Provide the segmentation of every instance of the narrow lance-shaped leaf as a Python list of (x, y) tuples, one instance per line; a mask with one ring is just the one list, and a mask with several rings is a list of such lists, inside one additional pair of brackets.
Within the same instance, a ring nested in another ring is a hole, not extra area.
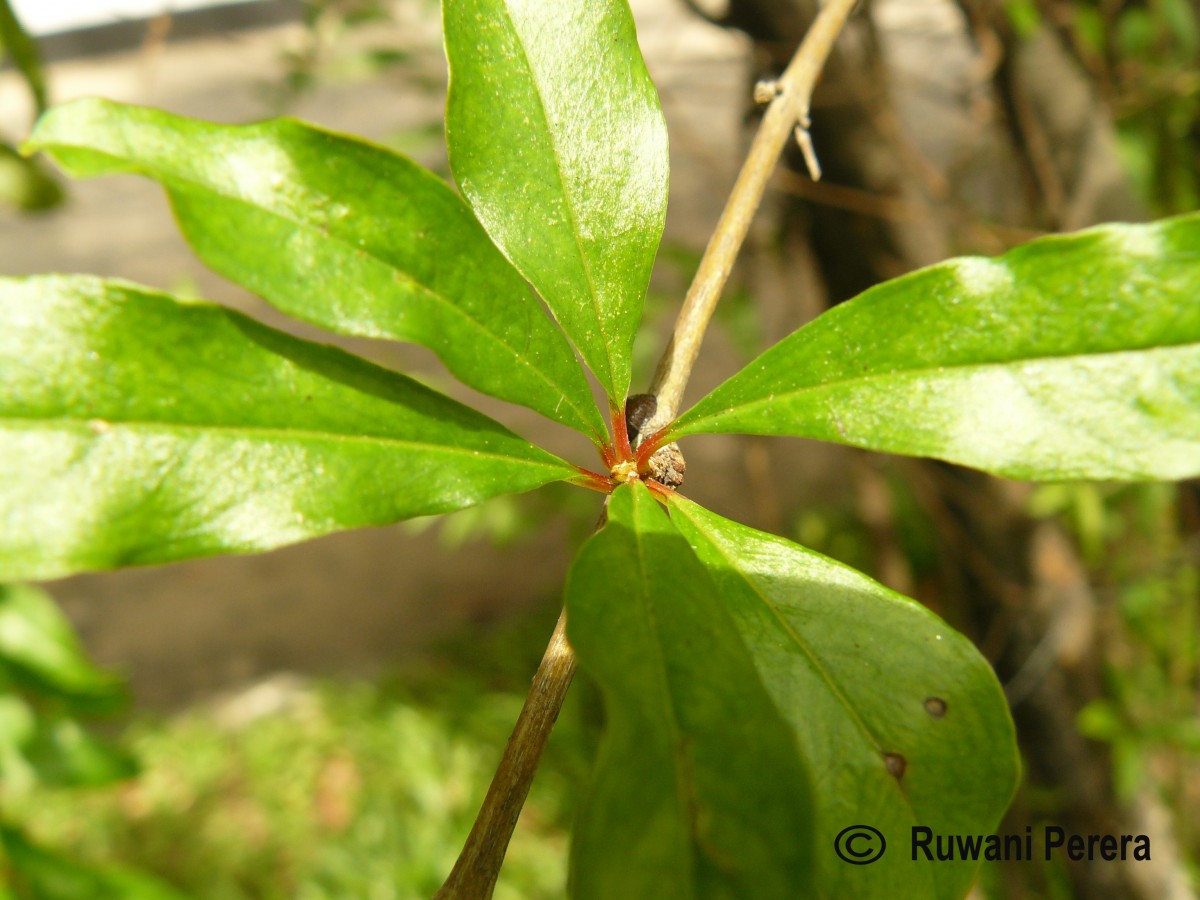
[(235, 127), (183, 118), (153, 109), (88, 98), (56, 108), (43, 117), (24, 149), (45, 151), (76, 177), (135, 171), (161, 182), (169, 194), (182, 231), (202, 261), (285, 311), (337, 333), (414, 342), (433, 349), (456, 377), (482, 392), (521, 404), (599, 439), (606, 432), (585, 376), (565, 338), (452, 189), (427, 170), (389, 150), (285, 118)]
[(1191, 477), (1200, 471), (1200, 215), (1194, 214), (1150, 225), (1105, 226), (1076, 234), (1038, 239), (994, 260), (967, 258), (953, 260), (880, 285), (826, 313), (776, 345), (685, 413), (670, 430), (672, 438), (706, 431), (806, 436), (884, 451), (941, 458), (1009, 477), (1033, 479), (1146, 479)]
[(295, 339), (220, 307), (171, 299), (134, 286), (78, 276), (0, 281), (0, 578), (46, 578), (83, 570), (173, 560), (216, 553), (262, 550), (327, 532), (457, 509), (505, 492), (524, 491), (574, 474), (572, 467), (519, 438), (489, 419), (406, 378), (332, 348)]
[(807, 896), (810, 866), (808, 779), (791, 736), (769, 697), (712, 583), (686, 543), (642, 484), (618, 488), (611, 498), (606, 526), (585, 544), (569, 572), (566, 589), (569, 634), (582, 666), (600, 684), (607, 712), (607, 730), (599, 750), (595, 774), (574, 831), (572, 845), (572, 896), (577, 898), (656, 897), (794, 898)]
[(542, 295), (614, 402), (624, 400), (630, 381), (630, 351), (665, 218), (668, 170), (666, 129), (656, 93), (641, 58), (631, 14), (625, 0), (577, 0), (549, 3), (538, 0), (446, 0), (443, 5), (445, 43), (450, 69), (446, 133), (455, 178), (491, 237)]
[[(920, 850), (913, 861), (913, 826), (925, 827), (935, 834), (986, 834), (994, 831), (1015, 790), (1019, 767), (1013, 727), (1003, 694), (989, 666), (969, 642), (922, 606), (887, 589), (858, 572), (790, 542), (722, 518), (678, 496), (672, 500), (672, 517), (717, 586), (727, 615), (731, 616), (773, 701), (787, 721), (819, 791), (814, 793), (815, 883), (799, 897), (874, 897), (956, 900), (965, 894), (974, 876), (975, 862), (928, 861)], [(887, 844), (882, 857), (869, 865), (850, 865), (836, 854), (839, 834), (841, 852), (862, 858), (880, 847), (878, 838), (865, 832), (857, 839), (844, 829), (864, 825), (879, 830)]]

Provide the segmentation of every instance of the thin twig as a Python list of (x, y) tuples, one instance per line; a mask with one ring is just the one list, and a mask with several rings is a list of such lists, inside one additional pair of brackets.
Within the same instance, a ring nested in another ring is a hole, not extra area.
[(768, 181), (785, 146), (798, 124), (806, 126), (813, 88), (836, 39), (857, 0), (827, 0), (789, 65), (777, 82), (777, 94), (768, 107), (731, 194), (686, 297), (669, 344), (656, 372), (650, 391), (658, 400), (658, 409), (652, 425), (666, 424), (677, 412), (707, 326), (763, 195)]
[(435, 896), (435, 900), (486, 900), (491, 897), (507, 848), (529, 790), (542, 752), (561, 707), (576, 668), (575, 657), (566, 639), (566, 613), (563, 609), (543, 658), (534, 676), (530, 690), (471, 832), (449, 877)]
[[(778, 94), (771, 102), (679, 316), (672, 341), (663, 356), (651, 393), (658, 395), (657, 421), (666, 407), (671, 417), (676, 410), (706, 327), (779, 155), (797, 126), (807, 129), (809, 104), (813, 87), (837, 36), (857, 0), (828, 0), (778, 83)], [(558, 715), (575, 670), (575, 657), (565, 635), (566, 614), (563, 610), (471, 833), (450, 875), (434, 900), (485, 900), (491, 898), (503, 859), (550, 731)], [(614, 425), (625, 420), (614, 412)]]

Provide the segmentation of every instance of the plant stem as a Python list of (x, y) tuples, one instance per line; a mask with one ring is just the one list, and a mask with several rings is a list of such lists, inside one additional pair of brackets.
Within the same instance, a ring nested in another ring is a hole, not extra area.
[(449, 877), (435, 896), (435, 900), (486, 900), (491, 897), (507, 848), (531, 784), (542, 752), (561, 707), (576, 667), (575, 657), (566, 639), (566, 613), (565, 608), (559, 618), (543, 658), (533, 678), (531, 688), (467, 841)]
[[(651, 391), (659, 403), (652, 424), (659, 429), (675, 416), (708, 323), (780, 154), (797, 127), (806, 128), (812, 91), (839, 32), (857, 0), (828, 0), (776, 86), (776, 90), (679, 314), (672, 338), (660, 362)], [(532, 686), (462, 853), (434, 900), (488, 900), (491, 896), (510, 840), (541, 755), (576, 669), (575, 657), (566, 637), (566, 612), (564, 608), (533, 680)], [(618, 445), (624, 425), (623, 411), (612, 411)], [(619, 452), (630, 454), (627, 434)]]
[(650, 391), (659, 403), (651, 425), (657, 428), (670, 422), (678, 412), (703, 336), (779, 157), (798, 125), (806, 129), (812, 92), (822, 68), (846, 20), (858, 0), (827, 0), (784, 73), (775, 84), (776, 93), (769, 105), (682, 306), (671, 339), (658, 366)]

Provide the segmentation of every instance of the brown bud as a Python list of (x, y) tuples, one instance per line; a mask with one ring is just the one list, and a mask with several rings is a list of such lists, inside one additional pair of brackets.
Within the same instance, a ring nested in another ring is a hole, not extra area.
[[(657, 450), (647, 462), (650, 477), (657, 482), (673, 489), (678, 487), (683, 483), (686, 466), (683, 455), (677, 444), (672, 443)], [(628, 397), (625, 408), (626, 425), (632, 447), (636, 448), (640, 441), (648, 437), (652, 430), (644, 434), (640, 431), (651, 423), (658, 409), (657, 399), (652, 394), (638, 394)]]
[(629, 397), (626, 402), (625, 411), (626, 425), (631, 443), (636, 447), (636, 440), (640, 433), (640, 429), (651, 419), (657, 410), (658, 405), (655, 397), (650, 394), (637, 394)]

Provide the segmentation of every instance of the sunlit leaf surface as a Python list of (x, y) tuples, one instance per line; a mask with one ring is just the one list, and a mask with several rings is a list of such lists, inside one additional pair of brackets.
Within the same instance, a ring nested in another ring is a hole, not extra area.
[(584, 545), (571, 569), (566, 588), (569, 636), (583, 668), (598, 682), (605, 698), (607, 724), (592, 780), (572, 840), (572, 895), (577, 898), (672, 897), (798, 898), (809, 895), (811, 806), (807, 777), (785, 723), (766, 691), (714, 585), (683, 539), (643, 485), (619, 488), (610, 500), (607, 525)]
[(432, 348), (456, 377), (480, 391), (526, 406), (593, 436), (606, 431), (584, 375), (568, 343), (521, 278), (490, 241), (464, 202), (440, 179), (404, 157), (383, 148), (286, 118), (237, 127), (198, 121), (147, 108), (88, 98), (55, 109), (42, 118), (25, 150), (44, 150), (76, 177), (135, 171), (161, 182), (168, 191), (183, 233), (204, 262), (284, 311), (338, 333), (413, 342)]
[(261, 550), (336, 530), (461, 508), (504, 492), (522, 491), (575, 474), (572, 468), (481, 415), (406, 378), (329, 347), (297, 340), (218, 306), (183, 302), (133, 286), (82, 277), (0, 279), (0, 578), (40, 577), (226, 552)]
[(878, 286), (830, 311), (776, 345), (684, 414), (672, 430), (672, 437), (711, 431), (810, 437), (890, 452), (935, 457), (1019, 479), (1174, 479), (1200, 475), (1200, 215), (1194, 214), (1149, 225), (1116, 225), (1036, 240), (994, 260), (971, 258), (953, 260)]
[(450, 69), (446, 136), (454, 175), (488, 233), (540, 293), (614, 401), (623, 402), (629, 386), (631, 347), (665, 218), (668, 170), (666, 130), (656, 92), (639, 53), (633, 21), (625, 0), (549, 3), (538, 0), (458, 0), (443, 3), (444, 31)]
[[(672, 501), (672, 518), (716, 584), (724, 608), (749, 651), (760, 680), (789, 725), (813, 779), (813, 852), (817, 880), (802, 896), (831, 898), (872, 897), (959, 900), (974, 877), (975, 863), (912, 860), (912, 827), (923, 826), (940, 835), (993, 833), (1015, 790), (1019, 768), (1013, 726), (1004, 697), (990, 667), (969, 641), (923, 607), (854, 570), (790, 542), (727, 520), (680, 497)], [(882, 857), (870, 864), (849, 864), (836, 851), (867, 855), (880, 846), (869, 832), (856, 839), (846, 829), (866, 825), (878, 830), (887, 844)]]

